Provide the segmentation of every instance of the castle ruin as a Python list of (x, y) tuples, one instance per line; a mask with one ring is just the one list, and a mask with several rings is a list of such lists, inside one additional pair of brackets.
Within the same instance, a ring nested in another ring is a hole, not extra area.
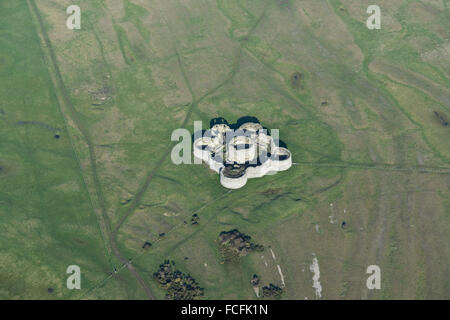
[(292, 164), (292, 159), (291, 152), (286, 148), (281, 147), (276, 144), (274, 140), (259, 123), (248, 122), (241, 125), (238, 130), (233, 130), (226, 124), (216, 124), (201, 137), (194, 141), (194, 156), (208, 164), (211, 170), (217, 172), (220, 176), (220, 181), (223, 186), (229, 189), (238, 189), (243, 187), (249, 178), (260, 178), (266, 175), (288, 170)]

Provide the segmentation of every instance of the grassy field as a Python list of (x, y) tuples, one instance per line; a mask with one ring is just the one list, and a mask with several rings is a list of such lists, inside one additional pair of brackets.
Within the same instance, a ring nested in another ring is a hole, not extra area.
[[(165, 293), (151, 277), (165, 259), (175, 260), (178, 269), (193, 276), (205, 290), (204, 299), (257, 299), (249, 280), (258, 273), (262, 284), (282, 285), (279, 268), (284, 276), (284, 299), (317, 299), (309, 266), (316, 257), (320, 266), (321, 299), (449, 299), (450, 214), (450, 153), (449, 126), (442, 125), (435, 112), (450, 120), (450, 4), (445, 0), (377, 0), (382, 12), (382, 30), (366, 29), (368, 0), (191, 0), (183, 1), (105, 0), (3, 0), (0, 9), (0, 299), (164, 299)], [(244, 188), (230, 192), (220, 185), (218, 175), (203, 165), (174, 165), (170, 159), (172, 131), (180, 127), (193, 131), (194, 121), (202, 120), (205, 129), (213, 118), (224, 117), (232, 124), (245, 115), (257, 117), (266, 128), (280, 129), (280, 137), (292, 152), (295, 164), (289, 171), (249, 181)], [(237, 228), (267, 248), (263, 253), (255, 252), (241, 259), (239, 264), (222, 264), (216, 240), (220, 232)], [(366, 267), (379, 264), (382, 274), (382, 290), (366, 289)], [(80, 265), (82, 276), (82, 290), (66, 290), (67, 266)], [(66, 29), (66, 8), (73, 3), (81, 6), (81, 30)], [(199, 226), (190, 225), (189, 220), (195, 212), (200, 216)], [(300, 86), (291, 82), (294, 73), (302, 74)], [(151, 250), (141, 248), (147, 240), (153, 244)]]

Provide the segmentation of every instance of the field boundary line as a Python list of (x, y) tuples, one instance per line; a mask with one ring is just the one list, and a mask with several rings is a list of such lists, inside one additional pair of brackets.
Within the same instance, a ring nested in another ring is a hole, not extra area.
[(345, 162), (339, 163), (331, 163), (309, 162), (294, 162), (293, 165), (298, 166), (323, 167), (330, 167), (348, 169), (374, 170), (387, 171), (410, 172), (426, 173), (445, 174), (450, 174), (450, 168), (446, 167), (405, 167), (387, 164), (380, 164), (370, 165), (366, 164), (346, 163)]

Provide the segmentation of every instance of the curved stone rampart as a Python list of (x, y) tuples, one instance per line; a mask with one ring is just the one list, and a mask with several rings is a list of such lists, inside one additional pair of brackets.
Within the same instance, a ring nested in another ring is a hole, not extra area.
[(235, 178), (225, 177), (224, 172), (223, 168), (220, 172), (220, 181), (223, 186), (229, 189), (238, 189), (243, 187), (247, 182), (247, 173), (240, 177)]

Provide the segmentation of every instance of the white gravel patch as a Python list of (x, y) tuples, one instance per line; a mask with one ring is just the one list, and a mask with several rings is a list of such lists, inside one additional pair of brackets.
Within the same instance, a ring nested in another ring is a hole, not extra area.
[(312, 263), (310, 266), (310, 271), (313, 272), (313, 276), (312, 278), (313, 282), (313, 286), (312, 286), (315, 290), (316, 298), (321, 298), (322, 296), (322, 287), (320, 283), (320, 271), (317, 257), (314, 256)]

